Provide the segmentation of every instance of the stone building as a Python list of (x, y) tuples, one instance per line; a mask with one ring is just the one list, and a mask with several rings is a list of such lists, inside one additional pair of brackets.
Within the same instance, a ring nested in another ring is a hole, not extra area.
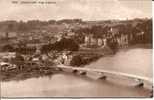
[(103, 44), (103, 40), (100, 38), (98, 38), (98, 46), (102, 46)]
[(128, 35), (126, 34), (121, 34), (121, 36), (117, 38), (117, 42), (119, 46), (119, 47), (123, 47), (128, 46), (129, 38), (128, 40)]

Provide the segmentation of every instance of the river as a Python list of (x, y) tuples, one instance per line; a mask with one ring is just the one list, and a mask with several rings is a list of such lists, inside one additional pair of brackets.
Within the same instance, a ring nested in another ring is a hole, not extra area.
[[(93, 78), (89, 76), (98, 76), (93, 74), (96, 74), (94, 73), (89, 73), (87, 77), (82, 76), (69, 73), (59, 73), (61, 74), (56, 74), (49, 77), (32, 78), (30, 79), (20, 81), (16, 81), (2, 82), (1, 85), (1, 96), (4, 97), (148, 97), (150, 92), (151, 91), (147, 88), (137, 88), (130, 85), (130, 84), (134, 84), (135, 82), (131, 80), (122, 79), (118, 78), (107, 78), (107, 80), (100, 80)], [(115, 55), (103, 57), (97, 61), (86, 66), (85, 67), (101, 69), (112, 70), (114, 71), (127, 73), (142, 76), (147, 77), (152, 79), (152, 49), (149, 49), (138, 48), (134, 49), (122, 50)]]

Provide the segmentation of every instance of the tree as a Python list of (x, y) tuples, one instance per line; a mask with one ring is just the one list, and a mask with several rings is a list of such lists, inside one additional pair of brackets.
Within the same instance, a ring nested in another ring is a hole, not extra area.
[(79, 47), (79, 46), (74, 40), (70, 39), (63, 38), (62, 40), (55, 42), (57, 43), (51, 44), (43, 45), (41, 49), (42, 54), (43, 53), (47, 53), (53, 50), (54, 51), (61, 51), (65, 50), (72, 51), (78, 51)]
[(8, 44), (2, 47), (2, 51), (7, 52), (5, 51), (12, 52), (14, 51), (14, 47)]
[(42, 54), (46, 54), (52, 50), (53, 46), (52, 44), (45, 44), (47, 45), (43, 45), (41, 48), (41, 52)]
[(151, 20), (147, 20), (141, 23), (139, 23), (136, 25), (136, 29), (137, 28), (139, 32), (144, 32), (143, 36), (143, 40), (139, 42), (144, 43), (152, 43), (152, 20), (150, 19)]
[(16, 66), (17, 64), (17, 66), (19, 70), (23, 68), (24, 60), (24, 58), (21, 54), (17, 53), (16, 54), (15, 58), (12, 59), (12, 64), (13, 62)]
[(79, 66), (83, 64), (83, 61), (81, 56), (79, 55), (77, 55), (73, 57), (70, 63), (71, 66)]
[(52, 45), (52, 49), (55, 50), (61, 51), (65, 50), (72, 51), (78, 51), (79, 47), (79, 46), (74, 40), (70, 39), (63, 38), (61, 41), (57, 42), (56, 43)]
[(51, 24), (55, 24), (56, 22), (56, 20), (49, 20), (48, 23)]

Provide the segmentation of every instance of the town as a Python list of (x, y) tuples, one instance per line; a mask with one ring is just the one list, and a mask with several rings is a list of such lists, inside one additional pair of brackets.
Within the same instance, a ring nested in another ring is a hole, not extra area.
[[(26, 22), (20, 21), (21, 22), (13, 21), (6, 21), (0, 22), (0, 59), (1, 73), (0, 80), (9, 80), (21, 74), (20, 78), (27, 78), (33, 76), (48, 75), (52, 74), (58, 70), (51, 66), (62, 64), (70, 66), (83, 67), (88, 64), (97, 60), (102, 57), (106, 55), (113, 55), (121, 49), (130, 47), (137, 44), (152, 44), (152, 19), (144, 19), (122, 20), (95, 21), (83, 21), (80, 19), (66, 19), (57, 21), (55, 20), (43, 21), (35, 20), (31, 20)], [(31, 71), (32, 75), (29, 74)]]

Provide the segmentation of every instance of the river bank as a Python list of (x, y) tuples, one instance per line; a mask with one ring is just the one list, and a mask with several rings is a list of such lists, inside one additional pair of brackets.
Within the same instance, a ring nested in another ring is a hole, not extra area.
[[(17, 67), (13, 68), (6, 69), (2, 68), (6, 66), (1, 66), (0, 79), (0, 81), (11, 81), (15, 80), (13, 81), (25, 80), (30, 78), (34, 78), (46, 76), (52, 76), (52, 75), (60, 72), (62, 71), (57, 68), (56, 67), (57, 64), (50, 64), (48, 63), (47, 65), (43, 63), (39, 62), (40, 64), (38, 64), (34, 62), (32, 62), (33, 64), (34, 65), (26, 63), (26, 61), (22, 61), (24, 62), (19, 66), (23, 66), (22, 67), (21, 69), (20, 67), (16, 65), (16, 66)], [(74, 64), (74, 66), (78, 65), (78, 67), (82, 67), (93, 62), (97, 60), (101, 57), (102, 57), (102, 55), (94, 54), (90, 54), (81, 53), (77, 54), (80, 58), (78, 60), (78, 57), (75, 57), (75, 59), (72, 59), (72, 64)], [(39, 65), (41, 64), (41, 66)]]
[(30, 68), (25, 68), (21, 70), (15, 69), (13, 70), (1, 71), (0, 76), (0, 81), (13, 81), (11, 80), (18, 81), (23, 80), (31, 78), (36, 78), (46, 76), (50, 76), (54, 74), (60, 72), (54, 68), (50, 67), (41, 67), (43, 68), (35, 67), (36, 68), (28, 67)]
[[(1, 70), (0, 77), (0, 81), (10, 81), (14, 80), (16, 81), (23, 80), (35, 77), (52, 76), (52, 75), (60, 72), (59, 70), (55, 69), (55, 67), (51, 68), (53, 67), (40, 67), (34, 66), (36, 67), (27, 66), (27, 67), (21, 70), (17, 69), (4, 71)], [(78, 67), (83, 67), (88, 65), (94, 62), (94, 63), (98, 60), (103, 57), (106, 57), (110, 55), (114, 55), (113, 54), (110, 48), (99, 48), (95, 49), (82, 49), (79, 51), (74, 53), (79, 54), (82, 59), (82, 61), (80, 60), (76, 60), (79, 61), (75, 63), (80, 63), (82, 64)], [(128, 50), (136, 48), (144, 48), (148, 49), (152, 47), (151, 44), (138, 44), (136, 45), (135, 45), (124, 48), (119, 49), (117, 52), (119, 52), (123, 50)], [(56, 66), (55, 64), (54, 66)]]
[(127, 47), (122, 48), (118, 49), (121, 50), (128, 49), (126, 50), (138, 48), (149, 49), (153, 49), (153, 44), (133, 44), (135, 45), (131, 45)]

